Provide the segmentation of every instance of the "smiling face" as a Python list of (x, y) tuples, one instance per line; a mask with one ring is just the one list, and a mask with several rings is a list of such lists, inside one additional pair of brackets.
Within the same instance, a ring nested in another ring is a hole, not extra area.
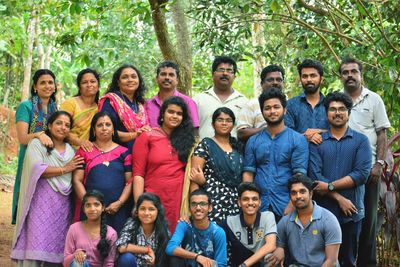
[(34, 89), (37, 93), (38, 96), (43, 99), (49, 99), (51, 95), (55, 92), (55, 82), (52, 76), (48, 74), (42, 74), (34, 85)]
[(291, 185), (290, 194), (290, 198), (293, 205), (294, 206), (298, 209), (304, 209), (308, 207), (311, 203), (312, 199), (312, 192), (311, 192), (301, 183), (295, 183)]
[(59, 141), (64, 141), (64, 140), (68, 135), (70, 131), (71, 123), (70, 119), (71, 118), (66, 115), (59, 115), (54, 121), (53, 123), (49, 124), (49, 126), (48, 126), (52, 139)]
[(267, 99), (264, 103), (263, 107), (262, 114), (268, 125), (272, 126), (276, 126), (283, 122), (284, 115), (286, 110), (282, 105), (279, 99), (277, 98), (270, 98), (272, 99)]
[(142, 225), (153, 225), (156, 220), (158, 215), (158, 211), (153, 202), (148, 200), (144, 200), (140, 205), (137, 210), (139, 221), (140, 221)]
[(110, 117), (106, 116), (102, 116), (104, 117), (99, 117), (95, 125), (94, 131), (96, 139), (97, 140), (104, 141), (108, 141), (112, 139), (112, 134), (113, 136), (114, 130), (113, 125), (111, 120)]
[(346, 127), (347, 123), (349, 119), (349, 112), (344, 103), (343, 102), (335, 101), (331, 101), (328, 108), (327, 115), (328, 121), (331, 127), (335, 128), (339, 128)]
[(248, 216), (254, 215), (256, 214), (258, 210), (261, 203), (261, 201), (259, 193), (255, 191), (244, 191), (238, 200), (238, 204), (239, 206), (242, 210), (245, 215), (250, 215)]
[(99, 200), (95, 197), (88, 197), (86, 201), (83, 206), (83, 211), (86, 216), (88, 221), (95, 221), (99, 220), (105, 208)]
[(216, 69), (213, 73), (213, 82), (215, 87), (220, 88), (228, 88), (230, 89), (235, 78), (234, 68), (232, 64), (226, 63), (222, 63), (218, 65)]
[(310, 67), (308, 67), (301, 69), (301, 73), (300, 77), (302, 86), (304, 90), (305, 94), (313, 94), (317, 92), (320, 86), (322, 79), (321, 75), (319, 74), (317, 69)]
[(167, 129), (172, 130), (178, 127), (182, 123), (183, 117), (183, 111), (181, 107), (177, 105), (173, 104), (169, 104), (163, 115), (163, 118), (162, 127)]
[(118, 87), (120, 91), (124, 94), (128, 96), (133, 96), (138, 88), (140, 83), (139, 78), (137, 72), (133, 69), (129, 67), (123, 69), (120, 76), (118, 80)]
[(161, 68), (159, 73), (156, 78), (156, 81), (159, 87), (160, 91), (171, 91), (175, 89), (178, 83), (178, 79), (177, 74), (175, 69), (171, 67), (163, 67), (165, 68)]
[(217, 136), (226, 136), (230, 134), (234, 126), (234, 123), (232, 117), (231, 117), (227, 114), (222, 112), (215, 120), (215, 121), (212, 125), (214, 129), (216, 137)]
[(192, 195), (190, 199), (190, 210), (192, 218), (196, 221), (200, 221), (207, 220), (208, 218), (208, 213), (212, 211), (212, 207), (207, 196), (205, 195)]
[(92, 97), (90, 96), (95, 96), (99, 90), (99, 85), (98, 81), (93, 73), (85, 73), (82, 77), (81, 81), (80, 79), (79, 88), (80, 94), (83, 96)]

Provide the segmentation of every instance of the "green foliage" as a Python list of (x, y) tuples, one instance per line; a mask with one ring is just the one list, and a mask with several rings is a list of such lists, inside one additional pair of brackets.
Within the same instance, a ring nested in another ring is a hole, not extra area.
[(0, 163), (1, 161), (0, 168), (0, 174), (11, 175), (15, 175), (16, 173), (17, 168), (18, 164), (18, 158), (16, 157), (10, 160), (7, 160), (5, 155), (4, 154), (0, 154)]

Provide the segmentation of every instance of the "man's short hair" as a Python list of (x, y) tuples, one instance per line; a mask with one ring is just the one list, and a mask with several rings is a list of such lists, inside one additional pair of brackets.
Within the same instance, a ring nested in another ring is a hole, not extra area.
[(189, 197), (189, 201), (191, 200), (192, 196), (204, 195), (207, 196), (208, 202), (210, 205), (211, 203), (211, 199), (209, 194), (203, 189), (199, 188), (190, 193)]
[(341, 73), (341, 67), (346, 64), (350, 64), (354, 63), (357, 64), (359, 69), (360, 73), (362, 73), (362, 63), (356, 59), (352, 57), (348, 56), (344, 57), (346, 58), (343, 58), (341, 64), (340, 62), (339, 70), (338, 70), (340, 75)]
[(261, 82), (263, 82), (268, 73), (275, 72), (279, 72), (283, 75), (282, 76), (283, 81), (285, 76), (285, 72), (284, 70), (281, 66), (273, 64), (272, 64), (262, 69), (260, 76)]
[(241, 195), (246, 191), (250, 191), (257, 192), (260, 196), (260, 189), (255, 183), (249, 182), (242, 182), (238, 187), (238, 196), (240, 200)]
[(212, 73), (214, 73), (220, 64), (225, 63), (225, 64), (229, 64), (233, 66), (234, 73), (236, 74), (237, 70), (237, 65), (234, 59), (230, 57), (226, 56), (216, 56), (212, 64)]
[(279, 99), (284, 109), (285, 107), (286, 109), (287, 101), (285, 94), (284, 94), (281, 89), (274, 87), (273, 87), (269, 89), (261, 93), (261, 94), (259, 97), (259, 103), (261, 111), (263, 110), (263, 106), (265, 101), (271, 99), (275, 98)]
[(330, 103), (334, 101), (338, 102), (342, 102), (346, 107), (348, 109), (348, 113), (350, 116), (351, 107), (352, 109), (353, 103), (351, 97), (346, 94), (343, 93), (338, 91), (334, 91), (336, 92), (332, 92), (327, 95), (324, 100), (324, 105), (327, 113)]
[(156, 75), (158, 76), (161, 71), (162, 68), (167, 68), (169, 67), (175, 69), (175, 71), (178, 78), (180, 73), (179, 71), (179, 67), (175, 62), (166, 60), (168, 61), (164, 61), (158, 64), (156, 71)]
[(321, 63), (319, 61), (311, 59), (305, 59), (303, 62), (298, 65), (297, 64), (297, 68), (299, 75), (300, 76), (301, 76), (301, 72), (303, 68), (313, 68), (317, 70), (320, 76), (323, 76), (323, 67)]
[(290, 178), (288, 182), (288, 186), (289, 192), (290, 192), (292, 185), (295, 184), (300, 183), (304, 185), (310, 192), (314, 189), (314, 181), (310, 178), (304, 174), (300, 173), (297, 173)]

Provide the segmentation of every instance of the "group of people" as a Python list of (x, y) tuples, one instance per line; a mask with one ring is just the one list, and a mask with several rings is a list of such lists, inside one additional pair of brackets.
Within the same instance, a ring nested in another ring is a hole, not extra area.
[(131, 65), (123, 65), (115, 71), (107, 92), (99, 97), (100, 75), (93, 69), (84, 69), (77, 76), (78, 94), (58, 106), (54, 98), (57, 90), (55, 75), (45, 68), (34, 73), (30, 99), (21, 103), (16, 114), (18, 138), (20, 142), (19, 161), (14, 191), (13, 220), (16, 225), (11, 256), (20, 266), (104, 266), (277, 266), (376, 266), (376, 227), (379, 181), (385, 156), (386, 130), (390, 125), (382, 99), (362, 85), (362, 64), (352, 58), (343, 59), (339, 69), (345, 92), (332, 92), (325, 96), (320, 91), (324, 67), (316, 60), (307, 59), (297, 66), (304, 93), (287, 101), (284, 91), (285, 70), (277, 65), (269, 65), (261, 71), (261, 96), (250, 100), (231, 87), (238, 67), (232, 58), (221, 56), (215, 58), (212, 67), (213, 87), (192, 98), (177, 91), (179, 68), (174, 62), (164, 61), (157, 66), (156, 75), (159, 93), (145, 101), (146, 85), (139, 70)]

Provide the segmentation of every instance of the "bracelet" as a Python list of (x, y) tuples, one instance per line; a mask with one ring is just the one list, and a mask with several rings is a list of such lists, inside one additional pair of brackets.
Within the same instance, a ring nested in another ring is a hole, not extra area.
[(42, 131), (38, 133), (37, 138), (41, 136), (41, 135), (45, 133), (46, 132)]
[(65, 174), (64, 173), (64, 171), (62, 167), (59, 167), (59, 168), (61, 171), (61, 175)]
[(197, 262), (197, 258), (201, 255), (200, 254), (196, 254), (195, 259), (194, 257), (195, 262)]

